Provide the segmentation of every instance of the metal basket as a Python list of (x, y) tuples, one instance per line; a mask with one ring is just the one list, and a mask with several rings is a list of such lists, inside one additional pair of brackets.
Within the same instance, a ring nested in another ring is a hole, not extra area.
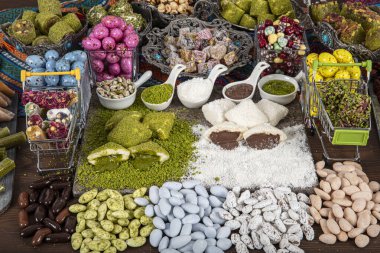
[[(231, 65), (226, 72), (223, 73), (224, 75), (239, 67), (245, 66), (251, 59), (250, 51), (253, 46), (253, 42), (251, 36), (244, 32), (234, 30), (229, 23), (223, 20), (216, 19), (211, 22), (202, 21), (196, 18), (187, 18), (183, 19), (178, 19), (171, 22), (166, 28), (161, 30), (155, 27), (147, 36), (148, 44), (143, 47), (142, 50), (143, 55), (149, 63), (159, 68), (164, 73), (168, 74), (171, 72), (171, 68), (167, 63), (165, 58), (162, 54), (162, 50), (164, 49), (164, 38), (166, 35), (175, 36), (179, 36), (179, 29), (188, 27), (197, 28), (214, 28), (226, 30), (235, 44), (238, 44), (239, 49), (236, 53), (238, 61)], [(193, 77), (204, 77), (208, 74), (196, 73), (190, 73), (182, 72), (180, 76)]]
[[(92, 74), (87, 61), (86, 68), (86, 72), (81, 75), (79, 69), (74, 70), (67, 72), (52, 72), (36, 73), (26, 72), (24, 69), (21, 73), (21, 79), (23, 83), (23, 88), (27, 90), (53, 91), (74, 90), (77, 94), (79, 101), (69, 108), (73, 116), (70, 125), (67, 137), (63, 139), (49, 139), (41, 141), (34, 141), (28, 140), (30, 146), (30, 150), (36, 154), (37, 158), (37, 172), (42, 173), (66, 170), (72, 170), (75, 164), (74, 159), (75, 161), (76, 150), (84, 128), (91, 95)], [(30, 76), (33, 75), (74, 75), (77, 80), (77, 85), (74, 87), (63, 87), (59, 86), (55, 87), (48, 87), (44, 86), (38, 87), (29, 87), (25, 85), (26, 76)], [(26, 116), (26, 122), (28, 119)]]
[[(82, 29), (78, 32), (74, 34), (65, 37), (60, 44), (45, 45), (33, 46), (29, 45), (25, 45), (21, 42), (8, 34), (8, 29), (11, 24), (10, 22), (2, 24), (0, 27), (4, 35), (4, 39), (14, 46), (18, 50), (28, 55), (43, 55), (46, 51), (51, 50), (56, 50), (61, 56), (68, 52), (73, 50), (73, 49), (77, 48), (82, 39), (86, 35), (88, 28), (88, 20), (81, 20), (82, 24)], [(16, 19), (20, 19), (22, 14), (20, 14)]]
[[(335, 127), (332, 123), (323, 103), (321, 95), (319, 91), (320, 87), (331, 84), (328, 82), (316, 82), (315, 79), (317, 68), (323, 66), (355, 66), (366, 67), (369, 76), (372, 66), (372, 62), (368, 61), (360, 63), (334, 64), (326, 63), (321, 63), (317, 61), (313, 61), (313, 69), (312, 84), (305, 84), (305, 96), (304, 100), (306, 104), (304, 110), (306, 123), (311, 128), (315, 129), (321, 142), (323, 150), (323, 154), (326, 159), (330, 161), (338, 161), (347, 160), (347, 158), (335, 158), (330, 156), (326, 145), (323, 140), (326, 139), (333, 145), (350, 146), (355, 146), (355, 155), (352, 160), (358, 161), (360, 159), (359, 146), (366, 146), (367, 144), (371, 127), (371, 118), (368, 119), (368, 128), (342, 127)], [(344, 79), (340, 80), (333, 80), (336, 81), (342, 82), (349, 87), (350, 92), (354, 92), (368, 95), (368, 85), (363, 79), (359, 80), (349, 79)]]

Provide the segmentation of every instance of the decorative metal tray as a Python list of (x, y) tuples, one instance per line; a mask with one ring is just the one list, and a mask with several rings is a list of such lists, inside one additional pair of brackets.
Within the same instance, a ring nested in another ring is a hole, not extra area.
[[(60, 56), (76, 48), (86, 34), (88, 29), (88, 22), (86, 18), (85, 20), (81, 20), (83, 26), (81, 30), (73, 35), (69, 35), (64, 38), (60, 44), (45, 45), (33, 46), (29, 45), (25, 45), (18, 40), (12, 37), (8, 33), (8, 29), (11, 24), (10, 22), (2, 24), (0, 27), (1, 32), (3, 32), (6, 40), (18, 50), (28, 55), (34, 55), (32, 54), (42, 55), (47, 51), (53, 49), (59, 52)], [(20, 16), (16, 18), (21, 19), (21, 13)], [(82, 16), (85, 18), (85, 15)]]
[[(162, 54), (162, 50), (165, 48), (164, 39), (166, 35), (175, 36), (179, 36), (179, 29), (188, 27), (197, 28), (214, 28), (226, 30), (230, 37), (239, 48), (236, 54), (238, 58), (238, 61), (230, 66), (228, 70), (223, 74), (227, 74), (239, 67), (246, 65), (251, 59), (250, 51), (253, 46), (252, 36), (244, 32), (234, 30), (229, 23), (223, 20), (216, 19), (211, 22), (202, 21), (196, 18), (185, 18), (183, 19), (178, 19), (171, 22), (166, 28), (162, 29), (155, 28), (146, 36), (148, 40), (148, 44), (142, 47), (142, 51), (143, 55), (149, 63), (159, 68), (164, 73), (168, 74), (171, 72), (171, 68), (167, 63), (165, 58)], [(195, 73), (188, 73), (182, 72), (180, 76), (193, 77), (205, 76), (207, 74)]]

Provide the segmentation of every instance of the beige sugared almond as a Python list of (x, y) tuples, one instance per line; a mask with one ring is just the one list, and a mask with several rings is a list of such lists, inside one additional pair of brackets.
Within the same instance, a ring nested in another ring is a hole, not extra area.
[(343, 164), (346, 165), (353, 165), (356, 169), (363, 170), (361, 164), (358, 163), (353, 161), (344, 161)]
[(344, 178), (342, 178), (342, 182), (341, 186), (342, 190), (343, 188), (351, 185), (348, 179)]
[(353, 228), (353, 227), (350, 222), (345, 219), (346, 218), (342, 218), (340, 219), (339, 219), (338, 223), (340, 228), (341, 228), (342, 231), (347, 232), (351, 231)]
[(366, 232), (367, 230), (367, 235), (371, 237), (373, 237), (373, 238), (378, 236), (380, 232), (380, 225), (376, 224), (375, 225), (371, 225), (367, 228)]
[(373, 193), (380, 191), (380, 183), (379, 183), (375, 181), (371, 181), (370, 183), (369, 181), (369, 188), (371, 189)]
[(321, 235), (320, 235), (319, 239), (322, 243), (329, 244), (335, 244), (336, 242), (336, 236), (332, 234), (323, 234)]
[[(351, 195), (351, 200), (354, 201), (360, 199), (364, 199), (366, 201), (370, 201), (372, 198), (372, 194), (373, 196), (372, 192), (364, 191), (358, 191), (360, 192), (356, 192)], [(376, 202), (375, 200), (374, 202)], [(379, 196), (380, 198), (380, 195)]]
[(319, 195), (315, 195), (313, 194), (309, 196), (311, 203), (311, 204), (315, 209), (320, 210), (322, 206), (322, 201), (320, 196)]
[(361, 228), (356, 228), (352, 229), (352, 230), (348, 232), (348, 237), (352, 239), (357, 237), (358, 235), (362, 234), (365, 230)]
[(357, 223), (357, 215), (350, 207), (346, 207), (344, 210), (344, 218), (348, 221), (349, 221), (351, 225), (355, 227)]
[(371, 221), (370, 219), (370, 215), (371, 215), (370, 211), (366, 210), (364, 210), (358, 215), (357, 226), (359, 228), (365, 229), (369, 226)]
[(331, 193), (331, 197), (334, 199), (343, 199), (345, 196), (345, 192), (342, 190), (336, 190)]
[(330, 200), (331, 198), (329, 194), (318, 188), (314, 188), (314, 192), (321, 197), (322, 200)]
[(331, 233), (336, 235), (340, 233), (341, 230), (337, 222), (333, 219), (328, 219), (326, 223), (327, 227)]
[(360, 190), (357, 186), (351, 185), (343, 188), (342, 189), (346, 194), (347, 195), (351, 196), (353, 194), (357, 192), (360, 192)]
[(323, 160), (319, 161), (315, 164), (316, 171), (317, 170), (321, 170), (325, 168), (325, 161)]
[(353, 202), (352, 207), (353, 210), (358, 213), (359, 212), (363, 211), (365, 209), (366, 205), (366, 200), (361, 198), (362, 199), (358, 199)]
[(355, 243), (357, 247), (362, 248), (366, 247), (369, 243), (369, 239), (370, 240), (368, 236), (366, 235), (361, 234), (359, 235), (355, 238)]
[(322, 217), (324, 217), (324, 218), (328, 216), (328, 212), (329, 213), (331, 209), (329, 208), (321, 208), (319, 211)]
[(346, 232), (342, 231), (337, 235), (337, 239), (342, 242), (346, 242), (348, 240), (348, 236)]

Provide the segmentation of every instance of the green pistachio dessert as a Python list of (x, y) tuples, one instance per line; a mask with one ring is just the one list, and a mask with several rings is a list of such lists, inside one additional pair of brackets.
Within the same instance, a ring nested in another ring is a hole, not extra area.
[(55, 24), (60, 21), (60, 20), (59, 16), (55, 15), (54, 13), (48, 12), (41, 12), (37, 14), (35, 19), (36, 25), (36, 26), (44, 35), (48, 35), (50, 28)]
[(24, 12), (23, 10), (22, 18), (20, 19), (24, 20), (28, 20), (31, 21), (35, 26), (35, 19), (37, 15), (37, 13), (33, 11), (29, 10), (25, 10)]
[(49, 45), (52, 44), (52, 43), (46, 35), (41, 35), (37, 37), (33, 40), (32, 45), (33, 46), (45, 45)]
[(32, 22), (28, 20), (15, 20), (12, 24), (11, 26), (12, 36), (21, 42), (26, 45), (28, 45), (32, 43), (36, 37), (36, 33), (35, 28)]
[(320, 3), (311, 5), (311, 16), (314, 22), (320, 22), (328, 15), (334, 13), (340, 13), (340, 11), (339, 6), (337, 1), (331, 1), (333, 2)]
[(376, 27), (369, 30), (366, 35), (365, 42), (365, 47), (373, 51), (380, 49), (380, 27)]
[(110, 142), (109, 142), (105, 144), (92, 151), (87, 157), (88, 162), (91, 164), (96, 165), (97, 161), (98, 158), (105, 157), (117, 156), (119, 161), (124, 161), (128, 160), (130, 154), (129, 150), (120, 145), (116, 143)]
[(231, 2), (227, 2), (229, 3), (226, 3), (225, 7), (222, 11), (221, 14), (223, 18), (230, 22), (234, 24), (239, 24), (240, 20), (244, 14), (246, 12), (240, 8), (233, 3)]
[(137, 111), (133, 111), (119, 110), (121, 111), (116, 111), (112, 117), (106, 122), (105, 126), (105, 130), (108, 131), (112, 130), (123, 118), (127, 117), (131, 119), (135, 119), (135, 120), (139, 121), (142, 119), (143, 115), (141, 112)]
[(130, 147), (129, 150), (133, 159), (131, 162), (134, 167), (138, 169), (148, 169), (154, 162), (158, 162), (162, 163), (168, 160), (170, 156), (168, 152), (158, 144), (152, 141), (150, 141), (138, 145), (133, 147)]
[(244, 14), (240, 21), (240, 25), (244, 27), (250, 28), (252, 29), (256, 27), (257, 23), (256, 19), (247, 14)]
[(58, 44), (67, 36), (75, 33), (73, 29), (65, 22), (64, 21), (60, 21), (56, 23), (50, 28), (48, 36), (51, 41), (56, 44)]
[(38, 6), (39, 12), (48, 12), (52, 13), (61, 17), (62, 15), (61, 8), (61, 4), (59, 0), (38, 0)]
[(251, 7), (252, 0), (236, 0), (234, 3), (246, 13), (248, 13), (250, 11)]
[(268, 0), (269, 6), (271, 10), (271, 13), (277, 16), (282, 15), (292, 10), (292, 5), (290, 1), (291, 0)]
[(79, 19), (76, 14), (72, 13), (69, 13), (63, 17), (62, 20), (63, 21), (66, 23), (76, 32), (80, 31), (82, 28), (82, 24), (80, 20)]
[(158, 137), (159, 139), (164, 140), (168, 139), (174, 123), (175, 118), (175, 114), (174, 113), (164, 112), (152, 112), (147, 114), (144, 118), (143, 123), (147, 125), (152, 132), (154, 137)]
[(131, 120), (131, 119), (127, 117), (122, 119), (111, 131), (108, 135), (108, 141), (114, 142), (119, 144), (127, 148), (134, 146), (147, 141), (152, 137), (152, 131), (145, 125), (135, 120)]
[(252, 0), (252, 3), (249, 14), (252, 16), (257, 17), (260, 15), (266, 14), (270, 14), (269, 5), (268, 1), (264, 0)]

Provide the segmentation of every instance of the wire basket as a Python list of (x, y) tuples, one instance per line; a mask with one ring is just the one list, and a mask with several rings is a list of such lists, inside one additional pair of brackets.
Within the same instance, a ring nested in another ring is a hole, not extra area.
[[(43, 55), (46, 51), (51, 50), (56, 50), (61, 56), (68, 52), (73, 50), (73, 49), (77, 48), (82, 39), (86, 35), (88, 28), (88, 22), (84, 14), (80, 13), (81, 17), (80, 19), (82, 24), (82, 29), (78, 32), (74, 34), (70, 34), (63, 39), (60, 44), (42, 45), (35, 46), (29, 45), (24, 45), (23, 43), (9, 35), (8, 29), (11, 25), (10, 22), (2, 24), (1, 26), (1, 31), (4, 35), (4, 39), (14, 46), (18, 50), (28, 55)], [(21, 15), (15, 19), (21, 19)]]
[[(41, 91), (49, 91), (53, 92), (64, 91), (71, 91), (76, 93), (78, 101), (69, 107), (72, 117), (66, 137), (61, 139), (32, 140), (28, 139), (30, 146), (30, 150), (36, 154), (37, 158), (37, 171), (40, 173), (52, 172), (64, 170), (72, 170), (75, 164), (74, 162), (77, 147), (85, 125), (86, 115), (89, 107), (89, 103), (91, 95), (92, 76), (90, 70), (88, 62), (86, 65), (85, 72), (81, 75), (79, 69), (66, 72), (52, 72), (34, 73), (23, 70), (21, 73), (21, 78), (24, 90)], [(75, 76), (77, 82), (76, 86), (68, 87), (56, 86), (58, 87), (49, 87), (45, 86), (35, 87), (27, 86), (25, 83), (26, 78), (30, 76), (48, 76), (50, 75), (70, 75)], [(29, 118), (26, 117), (26, 124)]]
[(368, 118), (367, 127), (335, 127), (325, 107), (320, 90), (321, 88), (334, 82), (339, 82), (348, 87), (347, 91), (351, 93), (357, 93), (365, 95), (368, 95), (368, 85), (364, 80), (344, 79), (336, 80), (325, 82), (316, 82), (315, 77), (318, 67), (327, 66), (336, 66), (345, 67), (354, 66), (365, 67), (367, 70), (368, 79), (372, 66), (372, 62), (368, 61), (360, 63), (350, 63), (344, 64), (324, 63), (313, 61), (313, 67), (312, 84), (306, 84), (304, 88), (306, 93), (304, 101), (306, 102), (306, 106), (304, 110), (307, 125), (313, 129), (315, 129), (321, 142), (324, 156), (328, 161), (336, 161), (347, 160), (347, 158), (335, 158), (329, 155), (324, 139), (327, 139), (332, 145), (349, 146), (356, 146), (354, 160), (356, 161), (360, 159), (359, 146), (366, 146), (369, 138), (369, 134), (371, 127), (371, 117)]

